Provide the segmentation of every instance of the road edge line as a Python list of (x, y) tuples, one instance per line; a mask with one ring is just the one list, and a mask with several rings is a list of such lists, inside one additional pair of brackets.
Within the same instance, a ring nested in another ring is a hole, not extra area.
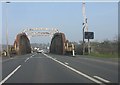
[(98, 76), (93, 76), (93, 77), (102, 81), (106, 83), (110, 83), (111, 82)]
[(96, 83), (100, 83), (101, 85), (102, 82), (95, 79), (89, 76), (88, 75), (81, 72), (65, 64), (55, 59), (50, 56), (48, 56), (48, 55), (44, 53), (42, 54), (49, 58), (64, 66), (75, 72), (79, 74), (92, 81)]

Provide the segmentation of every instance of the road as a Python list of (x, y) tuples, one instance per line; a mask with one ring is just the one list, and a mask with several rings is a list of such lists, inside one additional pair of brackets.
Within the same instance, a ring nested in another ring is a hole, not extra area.
[(48, 54), (42, 53), (33, 53), (31, 54), (24, 55), (22, 56), (18, 56), (8, 59), (3, 59), (2, 64), (2, 80), (0, 83), (0, 84), (5, 83), (102, 83), (102, 85), (108, 83), (117, 83), (118, 81), (118, 63), (112, 60), (104, 59), (100, 58), (96, 58), (87, 56), (77, 56), (75, 57), (63, 55)]

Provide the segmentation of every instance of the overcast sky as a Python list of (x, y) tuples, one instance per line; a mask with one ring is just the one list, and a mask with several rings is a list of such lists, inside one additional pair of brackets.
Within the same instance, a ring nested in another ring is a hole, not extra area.
[[(30, 28), (56, 28), (61, 32), (65, 33), (66, 37), (69, 41), (73, 41), (80, 42), (78, 41), (82, 40), (82, 25), (83, 21), (82, 10), (82, 3), (80, 2), (72, 2), (74, 3), (66, 2), (11, 2), (11, 3), (6, 5), (5, 3), (2, 3), (2, 7), (0, 4), (0, 8), (2, 8), (2, 39), (3, 44), (7, 43), (6, 42), (5, 29), (6, 22), (5, 21), (5, 9), (7, 6), (7, 15), (8, 23), (9, 39), (9, 43), (12, 44), (13, 44), (14, 41), (17, 34), (21, 32), (23, 29)], [(92, 31), (95, 32), (95, 39), (91, 41), (97, 40), (98, 41), (102, 41), (106, 39), (112, 40), (118, 33), (118, 3), (116, 2), (87, 2), (86, 5), (86, 14), (88, 18), (88, 31)], [(42, 37), (38, 36), (40, 37), (35, 37), (30, 40), (33, 43), (46, 43), (50, 42), (50, 37)]]

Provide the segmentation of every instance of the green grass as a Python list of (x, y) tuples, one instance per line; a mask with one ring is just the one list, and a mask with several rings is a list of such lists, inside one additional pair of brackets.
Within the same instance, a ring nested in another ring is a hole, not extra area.
[(109, 58), (118, 58), (118, 54), (116, 52), (116, 54), (104, 53), (92, 53), (88, 55), (96, 57)]

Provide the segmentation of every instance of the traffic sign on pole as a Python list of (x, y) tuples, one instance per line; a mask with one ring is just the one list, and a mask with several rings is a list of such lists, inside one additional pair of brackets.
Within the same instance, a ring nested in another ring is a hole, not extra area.
[(85, 32), (85, 39), (94, 39), (94, 32)]

